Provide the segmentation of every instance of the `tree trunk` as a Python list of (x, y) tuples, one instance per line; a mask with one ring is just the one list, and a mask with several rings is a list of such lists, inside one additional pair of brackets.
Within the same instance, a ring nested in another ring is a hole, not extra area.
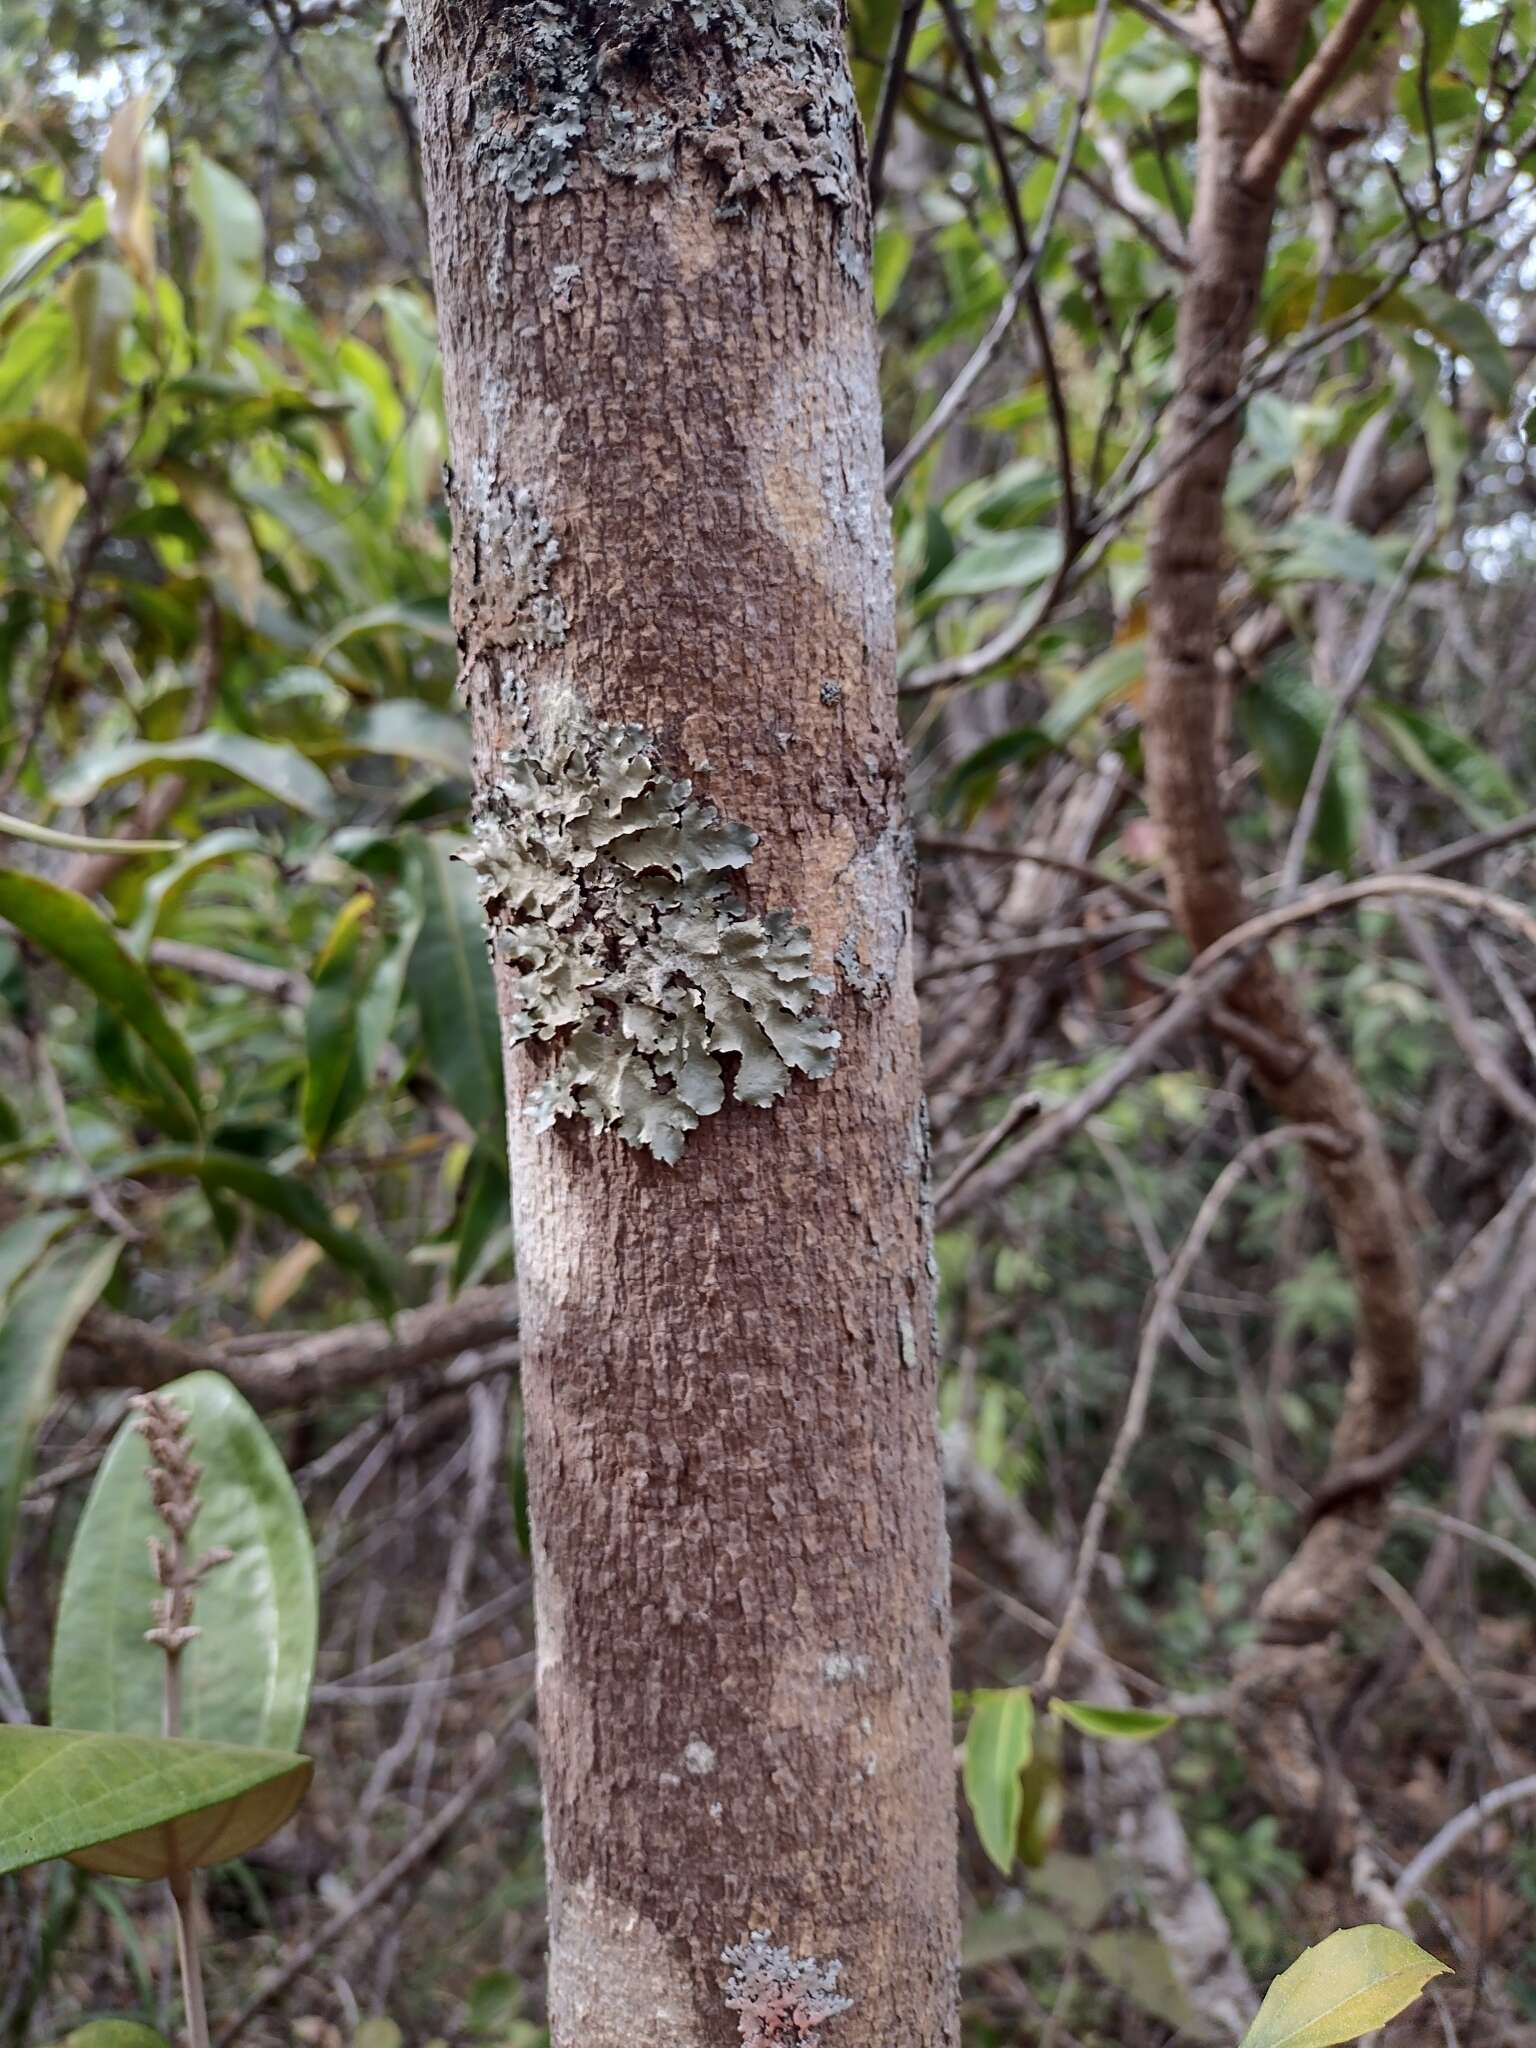
[(481, 881), (496, 938), (508, 1071), (537, 1599), (555, 2048), (755, 2042), (925, 2048), (954, 2038), (957, 1941), (948, 1659), (948, 1569), (936, 1420), (923, 1124), (908, 940), (908, 864), (862, 151), (837, 12), (826, 0), (411, 1), (410, 11), (453, 448), (454, 600), (478, 763)]

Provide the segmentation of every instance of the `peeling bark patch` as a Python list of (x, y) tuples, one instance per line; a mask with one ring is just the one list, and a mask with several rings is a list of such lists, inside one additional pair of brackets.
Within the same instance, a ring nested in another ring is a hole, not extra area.
[(526, 1112), (540, 1131), (575, 1115), (670, 1164), (680, 1157), (687, 1135), (726, 1101), (724, 1056), (733, 1056), (735, 1098), (766, 1109), (788, 1090), (793, 1069), (819, 1080), (832, 1072), (840, 1036), (813, 1004), (832, 984), (812, 971), (810, 932), (783, 910), (753, 915), (731, 892), (726, 876), (749, 865), (758, 836), (661, 770), (653, 737), (639, 725), (592, 727), (574, 711), (546, 749), (509, 751), (476, 812), (477, 848), (468, 855), (502, 955), (514, 966), (505, 1003), (511, 1041), (555, 1043), (557, 1061), (530, 1094)]
[(794, 1959), (787, 1947), (775, 1945), (769, 1930), (752, 1930), (744, 1940), (724, 1949), (720, 1960), (732, 1967), (723, 1989), (726, 2008), (738, 2014), (738, 2029), (745, 2048), (821, 2048), (821, 2027), (852, 2007), (853, 1999), (836, 1991), (843, 1965), (837, 1960), (824, 1963), (814, 1956)]
[[(568, 8), (546, 0), (513, 0), (498, 12), (495, 40), (474, 91), (475, 164), (520, 204), (605, 176), (642, 184), (668, 180), (685, 150), (717, 169), (722, 181), (721, 216), (729, 219), (765, 190), (804, 181), (847, 216), (858, 217), (862, 165), (856, 104), (840, 47), (841, 27), (837, 0), (582, 0)], [(863, 270), (862, 250), (839, 254), (848, 269)]]
[(684, 1749), (684, 1766), (690, 1775), (702, 1777), (713, 1773), (717, 1763), (716, 1753), (711, 1746), (700, 1738), (692, 1738)]

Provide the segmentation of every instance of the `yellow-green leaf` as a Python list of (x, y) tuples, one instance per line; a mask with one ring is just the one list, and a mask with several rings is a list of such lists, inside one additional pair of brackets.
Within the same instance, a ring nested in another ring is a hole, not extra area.
[(1311, 1948), (1273, 1982), (1240, 2048), (1333, 2048), (1386, 2025), (1413, 2001), (1429, 1981), (1449, 1969), (1402, 1934), (1382, 1926), (1368, 1925), (1335, 1932)]
[(1080, 1733), (1098, 1739), (1147, 1740), (1163, 1733), (1176, 1724), (1178, 1717), (1176, 1713), (1108, 1706), (1086, 1701), (1072, 1701), (1053, 1697), (1049, 1703), (1049, 1713), (1077, 1729)]
[(299, 1755), (217, 1744), (28, 1726), (0, 1727), (0, 1875), (61, 1855), (97, 1873), (148, 1880), (237, 1858), (263, 1842), (288, 1820), (306, 1790), (313, 1770), (310, 1760)]
[(983, 1847), (996, 1866), (1006, 1874), (1013, 1866), (1023, 1799), (1020, 1774), (1032, 1758), (1034, 1745), (1034, 1707), (1027, 1688), (976, 1691), (964, 1746), (963, 1783)]

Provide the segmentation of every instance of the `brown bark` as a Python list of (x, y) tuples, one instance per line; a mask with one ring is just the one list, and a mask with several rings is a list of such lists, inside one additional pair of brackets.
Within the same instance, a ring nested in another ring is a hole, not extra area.
[[(954, 2038), (957, 1940), (948, 1679), (948, 1593), (923, 1192), (925, 1159), (908, 936), (906, 836), (861, 149), (834, 8), (481, 0), (412, 0), (411, 20), (453, 443), (456, 606), (482, 791), (491, 791), (502, 751), (549, 743), (571, 716), (643, 725), (667, 770), (761, 836), (738, 893), (807, 925), (842, 1043), (830, 1079), (797, 1078), (771, 1110), (730, 1100), (695, 1129), (672, 1167), (572, 1118), (541, 1134), (523, 1112), (556, 1047), (510, 1053), (511, 1136), (538, 1612), (555, 2048), (624, 2048), (767, 2039), (752, 2011), (727, 2007), (722, 1950), (765, 1928), (792, 1956), (842, 1964), (826, 2048), (935, 2047)], [(500, 962), (505, 1015), (517, 976)]]
[[(1205, 949), (1250, 915), (1222, 807), (1218, 759), (1220, 590), (1227, 569), (1223, 496), (1242, 422), (1235, 416), (1211, 430), (1234, 396), (1262, 285), (1279, 163), (1253, 177), (1260, 139), (1281, 131), (1285, 83), (1296, 60), (1308, 11), (1291, 0), (1261, 0), (1242, 38), (1249, 74), (1241, 79), (1208, 67), (1202, 80), (1197, 200), (1190, 233), (1191, 268), (1179, 314), (1180, 387), (1169, 430), (1169, 457), (1177, 463), (1155, 502), (1149, 560), (1148, 776), (1153, 810), (1164, 832), (1169, 890), (1176, 915), (1192, 946)], [(1393, 1441), (1413, 1417), (1419, 1390), (1418, 1282), (1407, 1212), (1376, 1118), (1350, 1068), (1313, 1024), (1294, 988), (1266, 952), (1225, 998), (1236, 1021), (1259, 1029), (1244, 1039), (1259, 1086), (1285, 1120), (1326, 1126), (1347, 1141), (1340, 1157), (1314, 1148), (1308, 1157), (1357, 1295), (1357, 1345), (1333, 1455), (1352, 1462)], [(1262, 1645), (1240, 1676), (1238, 1721), (1258, 1774), (1275, 1803), (1297, 1814), (1322, 1809), (1329, 1773), (1315, 1738), (1313, 1692), (1326, 1679), (1326, 1647), (1362, 1584), (1384, 1526), (1380, 1490), (1342, 1500), (1315, 1522), (1261, 1602)]]

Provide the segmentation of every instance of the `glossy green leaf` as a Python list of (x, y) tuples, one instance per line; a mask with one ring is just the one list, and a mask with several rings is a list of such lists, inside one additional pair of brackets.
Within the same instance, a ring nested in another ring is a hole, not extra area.
[(1074, 1727), (1082, 1734), (1098, 1739), (1143, 1741), (1156, 1737), (1176, 1725), (1179, 1717), (1176, 1713), (1107, 1706), (1096, 1703), (1053, 1698), (1049, 1703), (1049, 1712)]
[(204, 1152), (170, 1150), (140, 1155), (124, 1163), (119, 1170), (124, 1177), (187, 1176), (198, 1180), (210, 1196), (237, 1195), (276, 1216), (320, 1245), (335, 1262), (360, 1280), (380, 1314), (393, 1315), (394, 1293), (387, 1256), (375, 1242), (336, 1224), (322, 1202), (305, 1185), (290, 1176), (274, 1173), (240, 1153), (215, 1150)]
[(1434, 76), (1444, 65), (1455, 44), (1460, 25), (1460, 0), (1412, 0), (1413, 10), (1420, 22), (1423, 39), (1423, 60), (1429, 75)]
[(982, 1845), (993, 1862), (1005, 1875), (1013, 1868), (1023, 1801), (1021, 1775), (1034, 1753), (1034, 1706), (1027, 1688), (976, 1691), (964, 1745), (962, 1779)]
[(308, 1786), (313, 1766), (302, 1756), (259, 1749), (150, 1736), (126, 1736), (53, 1727), (11, 1726), (0, 1728), (0, 1875), (62, 1855), (101, 1874), (147, 1879), (220, 1863), (245, 1854), (275, 1833), (291, 1816)]
[(1372, 726), (1386, 739), (1410, 770), (1431, 786), (1454, 799), (1474, 822), (1485, 827), (1517, 815), (1521, 807), (1518, 794), (1497, 759), (1441, 722), (1382, 699), (1369, 704), (1365, 713)]
[(1335, 1932), (1307, 1951), (1273, 1982), (1240, 2048), (1335, 2048), (1386, 2025), (1418, 1996), (1426, 1983), (1449, 1969), (1399, 1932), (1385, 1927), (1369, 1925)]
[[(304, 1511), (272, 1439), (241, 1394), (218, 1373), (199, 1371), (161, 1389), (189, 1415), (192, 1452), (203, 1471), (199, 1487), (203, 1505), (191, 1539), (196, 1551), (227, 1547), (234, 1557), (211, 1572), (197, 1591), (195, 1622), (201, 1633), (182, 1653), (183, 1728), (190, 1739), (270, 1750), (292, 1750), (302, 1734), (316, 1650), (317, 1596), (314, 1557)], [(50, 1717), (57, 1726), (131, 1735), (152, 1735), (162, 1726), (163, 1654), (143, 1638), (155, 1589), (147, 1546), (161, 1528), (149, 1496), (145, 1439), (129, 1422), (119, 1430), (94, 1481), (73, 1543), (60, 1599), (50, 1689)]]
[(87, 1253), (73, 1241), (43, 1258), (14, 1288), (0, 1313), (0, 1597), (4, 1593), (20, 1500), (31, 1465), (33, 1439), (52, 1402), (62, 1355), (82, 1316), (95, 1303), (111, 1275), (121, 1248), (119, 1241), (101, 1245)]
[(1146, 642), (1137, 637), (1111, 647), (1084, 667), (1054, 701), (1041, 719), (1041, 728), (1055, 745), (1065, 746), (1086, 723), (1100, 711), (1130, 694), (1141, 682), (1145, 674)]
[(153, 982), (143, 965), (129, 952), (113, 925), (84, 896), (21, 870), (0, 868), (0, 914), (77, 976), (155, 1054), (196, 1118), (199, 1112), (196, 1066), (184, 1039), (165, 1014)]
[(467, 721), (436, 710), (414, 699), (396, 699), (372, 706), (343, 742), (347, 749), (419, 762), (449, 776), (467, 779), (470, 773), (470, 736)]
[(407, 972), (407, 990), (419, 1009), (431, 1071), (481, 1143), (505, 1154), (505, 1124), (502, 1042), (483, 911), (469, 869), (450, 858), (447, 846), (440, 838), (415, 837), (406, 849), (406, 878), (423, 920)]
[(239, 178), (199, 149), (190, 153), (186, 179), (186, 198), (200, 230), (200, 247), (194, 282), (199, 329), (212, 355), (221, 355), (241, 315), (252, 305), (262, 286), (264, 231), (260, 205)]
[(200, 770), (234, 777), (290, 808), (317, 819), (328, 819), (334, 806), (327, 778), (297, 749), (227, 731), (207, 731), (185, 739), (155, 742), (129, 742), (82, 761), (66, 774), (52, 792), (56, 802), (72, 806), (85, 805), (104, 790), (130, 778)]
[(963, 547), (925, 590), (925, 601), (941, 601), (956, 597), (983, 595), (1042, 584), (1053, 574), (1062, 559), (1060, 534), (1048, 528), (1021, 528), (989, 536)]
[(249, 828), (233, 827), (207, 833), (188, 846), (149, 879), (142, 892), (131, 938), (142, 955), (156, 937), (164, 930), (176, 906), (198, 876), (209, 869), (245, 855), (262, 855), (268, 851), (260, 835)]

